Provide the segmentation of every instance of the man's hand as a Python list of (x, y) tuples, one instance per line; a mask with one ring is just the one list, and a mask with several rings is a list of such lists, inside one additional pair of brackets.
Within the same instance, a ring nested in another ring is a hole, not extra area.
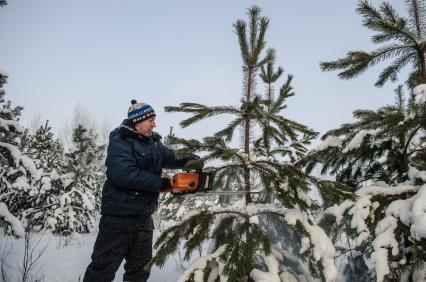
[(195, 159), (193, 160), (189, 160), (185, 165), (183, 168), (184, 169), (193, 169), (191, 170), (202, 169), (204, 166), (204, 161), (201, 159)]
[(172, 187), (171, 184), (171, 182), (169, 178), (167, 178), (163, 177), (162, 179), (161, 177), (161, 182), (160, 191), (163, 191), (168, 189)]

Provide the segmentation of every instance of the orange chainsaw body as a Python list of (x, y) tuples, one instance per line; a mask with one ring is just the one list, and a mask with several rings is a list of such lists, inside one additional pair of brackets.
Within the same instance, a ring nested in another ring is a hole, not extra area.
[(171, 181), (172, 188), (172, 192), (176, 193), (187, 192), (195, 192), (199, 186), (199, 174), (195, 172), (182, 172), (174, 175)]
[(174, 175), (171, 180), (171, 188), (166, 190), (162, 190), (162, 192), (171, 192), (176, 194), (191, 193), (200, 192), (204, 192), (211, 189), (213, 174), (211, 173), (205, 173), (201, 171), (193, 172), (187, 171), (185, 172), (180, 172)]

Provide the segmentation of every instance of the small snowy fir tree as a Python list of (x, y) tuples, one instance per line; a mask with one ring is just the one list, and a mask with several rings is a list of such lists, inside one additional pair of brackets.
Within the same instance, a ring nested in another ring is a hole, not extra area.
[(65, 235), (75, 232), (82, 233), (87, 233), (92, 231), (95, 224), (95, 219), (100, 210), (100, 195), (104, 177), (102, 162), (104, 158), (105, 145), (98, 145), (96, 142), (97, 137), (93, 130), (89, 130), (79, 124), (73, 131), (72, 138), (72, 146), (65, 155), (64, 164), (61, 169), (60, 179), (62, 183), (63, 190), (59, 198), (60, 206), (55, 209), (54, 213), (55, 217), (52, 223), (56, 226), (56, 230)]
[[(183, 103), (178, 107), (166, 107), (166, 111), (191, 113), (192, 117), (182, 121), (181, 125), (185, 127), (209, 117), (221, 114), (232, 114), (236, 117), (228, 126), (211, 137), (206, 137), (201, 141), (172, 138), (172, 142), (180, 147), (178, 153), (202, 152), (204, 161), (219, 160), (222, 165), (208, 168), (216, 174), (215, 189), (221, 188), (226, 190), (233, 186), (244, 194), (244, 199), (227, 207), (214, 207), (204, 210), (195, 210), (186, 214), (180, 223), (163, 232), (156, 243), (157, 252), (150, 264), (162, 265), (170, 254), (176, 251), (180, 242), (184, 242), (185, 259), (189, 259), (192, 252), (207, 241), (212, 243), (209, 253), (199, 258), (184, 272), (178, 281), (285, 281), (295, 276), (283, 265), (287, 259), (279, 245), (275, 244), (267, 232), (268, 218), (275, 217), (292, 228), (297, 235), (298, 242), (297, 255), (308, 261), (310, 272), (308, 276), (322, 277), (327, 281), (334, 281), (337, 272), (334, 262), (334, 248), (326, 233), (311, 220), (310, 209), (315, 206), (307, 194), (312, 184), (317, 185), (319, 189), (331, 189), (334, 193), (333, 201), (337, 202), (351, 196), (346, 187), (330, 181), (322, 181), (301, 172), (291, 163), (279, 158), (267, 158), (265, 154), (257, 152), (254, 142), (259, 137), (254, 134), (254, 130), (263, 135), (265, 130), (275, 128), (270, 135), (285, 140), (292, 140), (293, 135), (314, 134), (307, 127), (287, 119), (279, 114), (283, 101), (270, 100), (266, 101), (256, 94), (257, 77), (261, 67), (275, 59), (274, 50), (268, 49), (264, 56), (265, 34), (270, 21), (261, 15), (261, 9), (253, 5), (248, 11), (249, 23), (239, 19), (234, 26), (239, 41), (243, 63), (243, 95), (240, 106), (218, 106), (210, 107), (193, 103)], [(258, 192), (265, 189), (272, 191), (285, 208), (281, 208), (271, 205), (258, 204), (252, 194), (254, 187)], [(240, 148), (231, 147), (232, 138), (236, 129), (241, 129), (242, 135)], [(278, 99), (284, 100), (289, 94), (284, 90)], [(274, 111), (264, 105), (280, 104)]]
[(27, 201), (30, 203), (30, 208), (23, 212), (23, 217), (27, 222), (31, 222), (34, 229), (50, 229), (54, 233), (60, 233), (56, 225), (56, 208), (60, 208), (60, 197), (63, 192), (63, 186), (60, 177), (60, 171), (63, 164), (64, 150), (62, 145), (59, 139), (55, 139), (52, 130), (47, 121), (46, 123), (38, 128), (33, 135), (30, 135), (25, 139), (23, 151), (27, 155), (33, 159), (41, 176), (34, 184), (34, 188), (33, 197)]
[(24, 236), (22, 223), (18, 219), (22, 211), (26, 208), (28, 204), (26, 200), (31, 194), (33, 182), (39, 178), (35, 165), (29, 157), (25, 156), (19, 149), (20, 139), (25, 129), (20, 125), (19, 120), (20, 115), (23, 108), (19, 106), (12, 108), (10, 101), (5, 100), (5, 93), (3, 86), (6, 82), (7, 76), (6, 72), (0, 70), (0, 215), (2, 226), (5, 222), (10, 230), (17, 236)]

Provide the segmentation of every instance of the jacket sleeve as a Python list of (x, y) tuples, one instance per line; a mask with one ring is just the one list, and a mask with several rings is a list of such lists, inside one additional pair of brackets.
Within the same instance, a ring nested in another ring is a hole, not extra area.
[(191, 160), (199, 159), (198, 155), (192, 154), (187, 157), (179, 159), (176, 158), (176, 154), (175, 151), (162, 144), (161, 143), (162, 148), (163, 160), (163, 168), (172, 169), (178, 169), (183, 168), (188, 161)]
[(121, 189), (145, 192), (159, 192), (161, 184), (161, 178), (147, 171), (140, 169), (137, 165), (136, 159), (133, 156), (131, 146), (119, 141), (120, 142), (111, 142), (108, 147), (108, 151), (106, 163), (107, 169), (107, 177), (116, 185)]

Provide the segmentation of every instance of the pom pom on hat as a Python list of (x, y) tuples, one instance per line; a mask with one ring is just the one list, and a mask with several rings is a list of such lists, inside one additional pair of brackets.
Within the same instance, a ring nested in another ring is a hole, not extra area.
[(144, 103), (139, 103), (134, 99), (132, 99), (130, 108), (128, 110), (128, 120), (129, 120), (135, 125), (138, 123), (150, 118), (156, 116), (154, 109), (149, 105)]

